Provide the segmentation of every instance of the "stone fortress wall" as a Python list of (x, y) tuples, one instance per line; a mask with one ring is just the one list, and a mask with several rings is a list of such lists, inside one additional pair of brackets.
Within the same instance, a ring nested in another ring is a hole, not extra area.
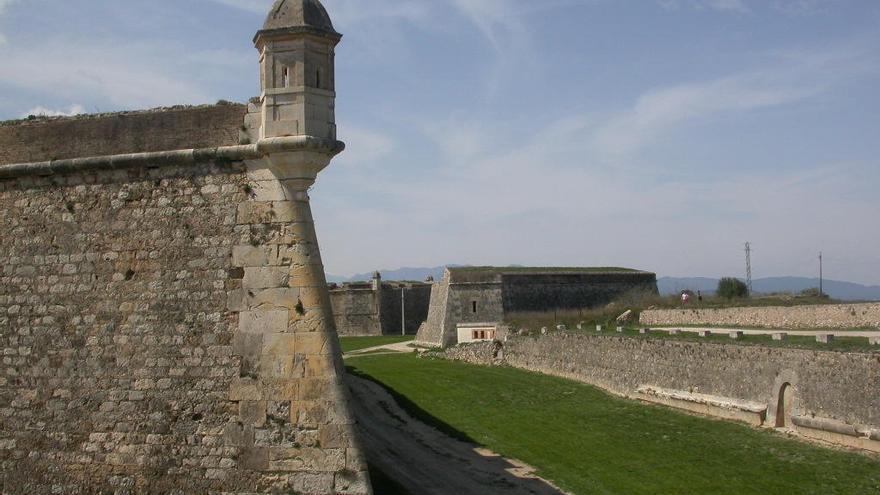
[(333, 54), (340, 37), (318, 0), (277, 0), (254, 42), (260, 53), (261, 97), (248, 103), (54, 119), (34, 119), (0, 124), (0, 344), (0, 462), (4, 495), (39, 493), (221, 493), (225, 494), (288, 493), (369, 495), (372, 491), (350, 411), (342, 361), (308, 195), (318, 173), (345, 147), (335, 135)]
[(375, 280), (371, 283), (347, 283), (339, 285), (331, 284), (330, 294), (337, 331), (340, 336), (364, 336), (399, 335), (403, 334), (402, 317), (406, 319), (405, 330), (406, 334), (414, 334), (427, 318), (430, 299), (431, 285), (426, 283), (386, 282)]
[[(484, 365), (501, 364), (584, 382), (623, 396), (667, 405), (699, 413), (743, 421), (758, 426), (786, 426), (805, 436), (838, 444), (880, 452), (880, 353), (849, 353), (642, 338), (552, 332), (544, 337), (510, 336), (495, 359), (496, 350), (492, 342), (463, 345), (446, 350), (446, 357)], [(780, 407), (787, 385), (794, 393), (788, 406)]]
[(461, 323), (476, 323), (497, 324), (503, 322), (506, 315), (517, 312), (550, 311), (557, 309), (576, 309), (601, 306), (610, 302), (631, 291), (657, 292), (656, 275), (652, 273), (621, 269), (596, 269), (574, 268), (570, 269), (526, 268), (468, 268), (447, 268), (442, 280), (434, 285), (428, 319), (419, 331), (415, 341), (423, 345), (445, 347), (457, 344), (457, 325)]
[(0, 164), (28, 163), (77, 158), (161, 151), (209, 148), (241, 144), (241, 132), (248, 106), (236, 103), (221, 103), (216, 105), (188, 106), (106, 114), (52, 118), (40, 117), (35, 119), (0, 123)]
[[(70, 173), (18, 174), (0, 181), (0, 268), (0, 350), (0, 459), (5, 493), (88, 493), (120, 490), (141, 493), (263, 493), (282, 487), (308, 493), (368, 493), (365, 465), (353, 437), (352, 424), (341, 383), (341, 364), (335, 336), (323, 328), (323, 270), (299, 265), (305, 258), (320, 263), (307, 203), (271, 201), (264, 170), (227, 156), (252, 153), (234, 149), (216, 157), (171, 165), (163, 154), (116, 170), (87, 164)], [(67, 129), (102, 127), (118, 116), (51, 120), (52, 125)], [(212, 108), (200, 108), (185, 121), (184, 128), (206, 129), (217, 123)], [(113, 151), (112, 143), (77, 141), (81, 153)], [(211, 138), (195, 133), (192, 141), (175, 140), (173, 145), (194, 148)], [(239, 134), (240, 121), (214, 136), (223, 141)], [(135, 125), (111, 136), (123, 142), (134, 142), (119, 133), (136, 132)], [(220, 114), (234, 108), (240, 120), (243, 106), (221, 105)], [(182, 110), (170, 110), (173, 122)], [(153, 120), (163, 112), (148, 112)]]
[(644, 325), (690, 325), (729, 326), (784, 329), (811, 329), (815, 328), (832, 329), (865, 328), (880, 328), (880, 303), (867, 303), (863, 304), (839, 304), (781, 307), (750, 307), (715, 309), (699, 309), (649, 310), (643, 311), (640, 316), (640, 323)]

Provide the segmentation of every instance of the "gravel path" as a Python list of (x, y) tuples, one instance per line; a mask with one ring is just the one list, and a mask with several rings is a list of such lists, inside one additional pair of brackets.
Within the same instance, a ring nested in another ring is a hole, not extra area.
[(515, 461), (508, 460), (475, 446), (452, 438), (413, 418), (398, 406), (390, 394), (379, 385), (368, 380), (348, 375), (346, 380), (352, 393), (352, 406), (357, 418), (361, 440), (369, 462), (414, 495), (527, 495), (557, 495), (566, 493), (533, 476), (531, 468)]

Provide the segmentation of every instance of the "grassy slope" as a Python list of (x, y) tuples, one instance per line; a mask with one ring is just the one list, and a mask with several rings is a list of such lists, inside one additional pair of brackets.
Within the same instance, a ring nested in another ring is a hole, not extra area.
[(412, 341), (415, 338), (412, 334), (407, 336), (380, 336), (358, 337), (340, 337), (341, 348), (344, 353), (367, 348), (390, 344)]
[(821, 448), (786, 439), (769, 431), (757, 431), (745, 426), (681, 414), (675, 411), (612, 397), (597, 389), (579, 383), (508, 368), (490, 368), (402, 355), (363, 357), (347, 361), (352, 372), (368, 376), (393, 390), (417, 415), (447, 430), (452, 430), (509, 457), (518, 458), (538, 468), (540, 474), (577, 494), (684, 494), (691, 493), (738, 494), (857, 494), (880, 493), (880, 459)]

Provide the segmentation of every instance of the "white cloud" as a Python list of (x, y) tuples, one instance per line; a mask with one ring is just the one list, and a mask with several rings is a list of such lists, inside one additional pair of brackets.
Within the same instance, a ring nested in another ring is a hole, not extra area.
[(230, 7), (231, 7), (259, 14), (267, 14), (274, 0), (210, 0)]
[(50, 109), (43, 106), (38, 106), (31, 109), (21, 115), (22, 119), (29, 116), (47, 116), (51, 117), (62, 116), (71, 116), (80, 115), (86, 113), (84, 106), (77, 104), (73, 104), (66, 110)]
[(6, 7), (19, 1), (20, 0), (0, 0), (0, 14), (4, 13)]
[[(42, 92), (63, 99), (102, 101), (111, 104), (117, 109), (141, 108), (182, 103), (205, 103), (214, 101), (199, 84), (199, 80), (181, 66), (187, 59), (178, 57), (179, 51), (173, 45), (165, 46), (161, 43), (141, 44), (122, 43), (93, 45), (82, 43), (69, 43), (63, 40), (52, 40), (45, 43), (0, 52), (0, 83), (27, 90)], [(210, 63), (200, 69), (207, 73), (211, 68)]]
[(815, 15), (825, 12), (830, 8), (839, 3), (839, 0), (775, 0), (772, 4), (774, 8), (786, 14), (793, 15)]
[(744, 0), (658, 0), (658, 3), (664, 8), (668, 10), (676, 10), (689, 7), (699, 10), (711, 10), (742, 13), (749, 13), (751, 10)]
[[(0, 0), (0, 15), (4, 14), (7, 7), (12, 4), (17, 2), (20, 0)], [(8, 42), (8, 40), (4, 34), (0, 32), (0, 48), (3, 48)]]
[(595, 148), (604, 155), (619, 156), (629, 154), (681, 126), (722, 115), (790, 104), (825, 93), (836, 84), (865, 72), (876, 72), (879, 62), (872, 45), (845, 44), (826, 50), (777, 52), (770, 66), (705, 82), (684, 84), (652, 90), (642, 95), (631, 109), (612, 117), (598, 129), (594, 137)]
[(369, 165), (381, 158), (390, 154), (394, 149), (394, 142), (388, 135), (369, 129), (345, 124), (341, 123), (339, 127), (339, 135), (344, 138), (346, 145), (346, 153), (341, 156), (340, 161), (357, 165)]

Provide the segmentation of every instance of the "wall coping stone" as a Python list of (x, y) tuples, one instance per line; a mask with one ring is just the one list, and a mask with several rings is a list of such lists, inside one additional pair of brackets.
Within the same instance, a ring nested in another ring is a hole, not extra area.
[(236, 161), (262, 159), (268, 154), (299, 151), (322, 151), (336, 155), (344, 150), (345, 144), (340, 141), (308, 136), (292, 136), (263, 139), (254, 144), (222, 147), (125, 154), (14, 164), (0, 166), (0, 179), (11, 179), (29, 176), (45, 176), (96, 171), (103, 171), (144, 167), (152, 167), (176, 165), (191, 165), (212, 160), (227, 160)]

